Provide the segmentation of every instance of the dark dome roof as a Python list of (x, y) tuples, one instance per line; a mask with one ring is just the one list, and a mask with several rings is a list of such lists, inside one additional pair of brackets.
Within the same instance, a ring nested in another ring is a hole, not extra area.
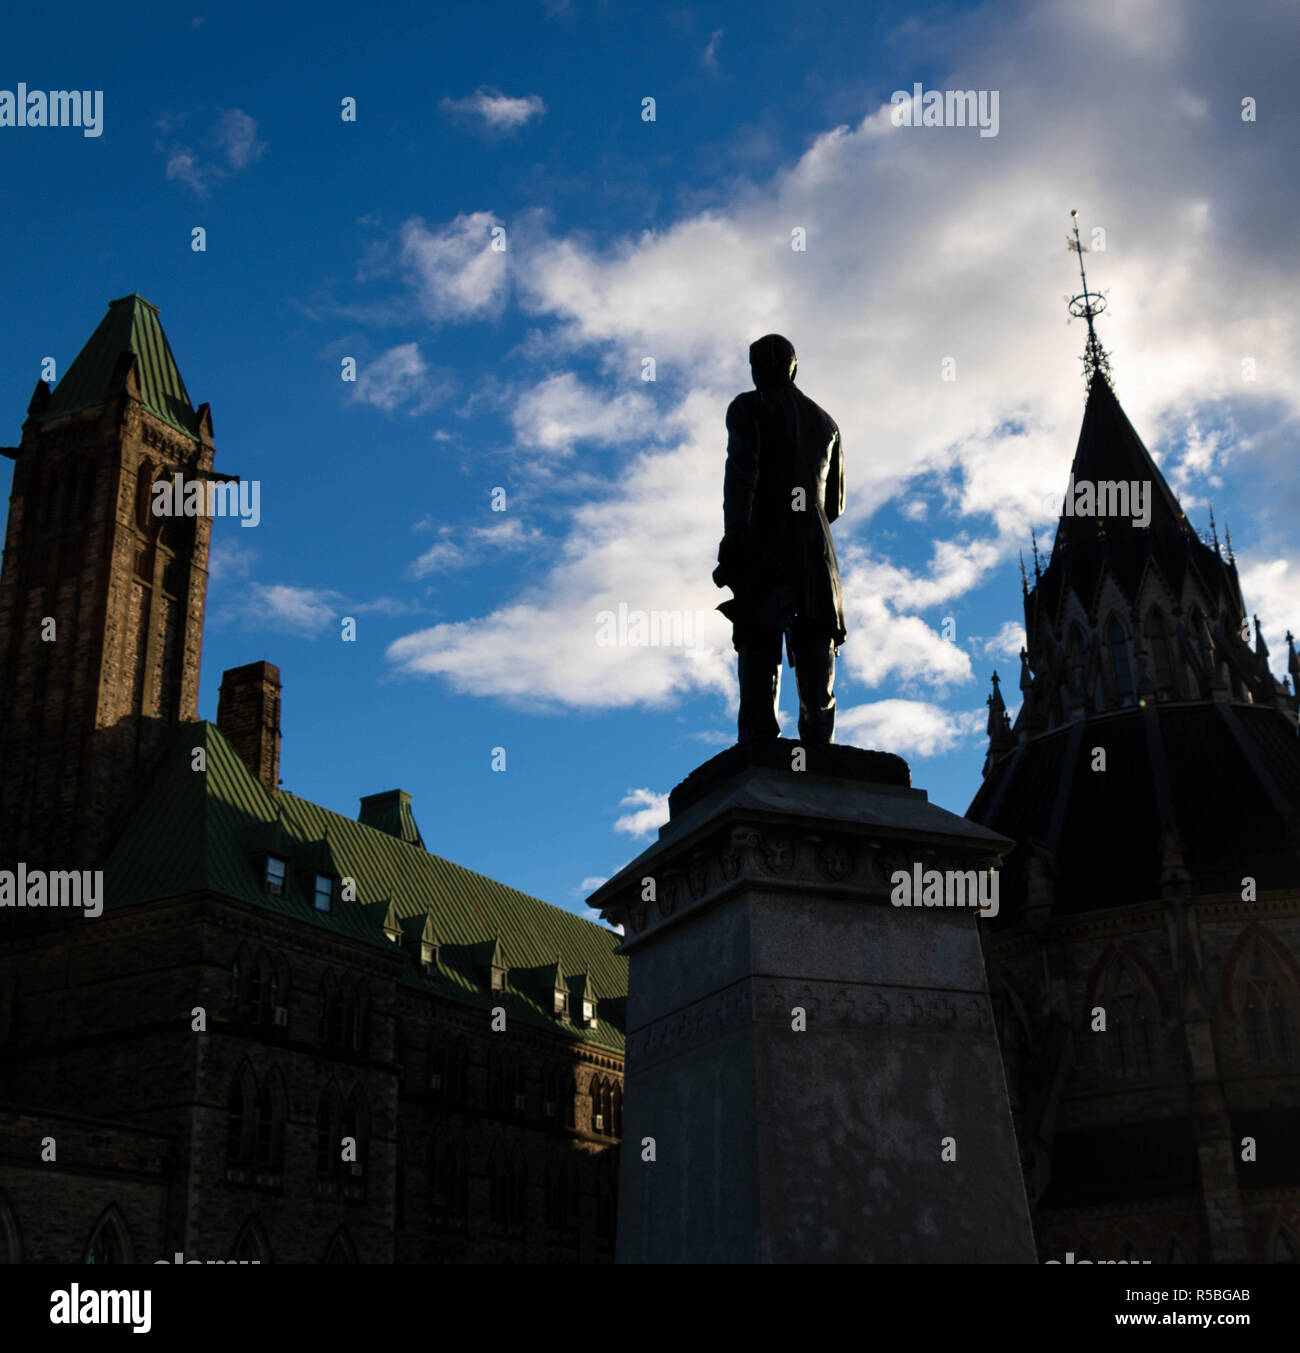
[[(1226, 702), (1151, 703), (1089, 718), (1028, 739), (995, 762), (966, 815), (1018, 843), (1003, 862), (997, 929), (1022, 922), (1027, 880), (1036, 850), (1047, 847), (1044, 865), (1054, 870), (1055, 915), (1087, 912), (1161, 898), (1166, 870), (1185, 870), (1192, 894), (1240, 891), (1244, 876), (1254, 877), (1259, 891), (1300, 886), (1300, 735), (1281, 710)], [(1106, 770), (1093, 770), (1093, 748), (1105, 748)]]

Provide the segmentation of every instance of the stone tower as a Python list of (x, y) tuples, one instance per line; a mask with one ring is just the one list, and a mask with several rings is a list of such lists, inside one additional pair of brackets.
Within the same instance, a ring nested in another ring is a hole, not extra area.
[(0, 586), (0, 865), (21, 861), (34, 868), (88, 868), (101, 858), (115, 821), (153, 770), (173, 726), (196, 717), (211, 520), (208, 516), (155, 516), (151, 488), (159, 478), (214, 479), (212, 430), (208, 404), (193, 409), (154, 305), (135, 294), (116, 300), (52, 392), (46, 381), (37, 382), (18, 446), (0, 449), (15, 461)]
[[(967, 816), (1016, 842), (1002, 869), (1002, 909), (985, 936), (991, 990), (1041, 1257), (1191, 1262), (1267, 1260), (1300, 1252), (1294, 1144), (1300, 1121), (1300, 774), (1296, 692), (1274, 676), (1258, 622), (1251, 623), (1231, 546), (1198, 536), (1121, 407), (1104, 370), (1094, 369), (1062, 513), (1048, 562), (1025, 578), (1019, 713), (1011, 722), (994, 676), (985, 777)], [(1300, 661), (1290, 646), (1287, 669), (1300, 677)]]

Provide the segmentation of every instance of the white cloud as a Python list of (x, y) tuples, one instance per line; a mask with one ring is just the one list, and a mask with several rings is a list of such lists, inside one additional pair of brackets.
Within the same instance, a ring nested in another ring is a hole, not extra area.
[(1287, 651), (1285, 636), (1288, 630), (1300, 635), (1300, 557), (1278, 557), (1253, 561), (1238, 553), (1238, 566), (1242, 592), (1249, 614), (1259, 614), (1266, 643), (1270, 651), (1270, 668), (1279, 679), (1286, 675)]
[(720, 28), (712, 32), (702, 58), (706, 66), (713, 70), (717, 70), (718, 66), (717, 57), (717, 50), (725, 30)]
[(930, 757), (950, 751), (982, 731), (987, 717), (987, 710), (955, 711), (922, 701), (899, 699), (887, 699), (839, 710), (837, 714), (837, 739), (907, 757)]
[[(410, 574), (417, 579), (435, 573), (462, 569), (489, 558), (530, 548), (543, 538), (537, 527), (526, 526), (518, 517), (508, 517), (491, 525), (461, 528), (446, 524), (438, 529), (439, 539), (412, 564)], [(459, 533), (459, 543), (454, 537)]]
[[(927, 83), (1005, 91), (998, 138), (963, 129), (893, 128), (887, 103), (816, 137), (800, 158), (763, 182), (729, 182), (726, 201), (619, 240), (515, 231), (509, 276), (502, 256), (484, 257), (490, 212), (412, 231), (411, 256), (447, 254), (447, 266), (417, 268), (418, 292), (433, 318), (496, 315), (513, 280), (521, 306), (544, 331), (546, 351), (593, 357), (603, 372), (628, 373), (649, 353), (673, 379), (651, 394), (671, 439), (621, 431), (645, 409), (612, 374), (598, 389), (561, 375), (520, 391), (512, 413), (521, 450), (566, 455), (586, 438), (606, 452), (582, 505), (569, 511), (554, 560), (495, 611), (400, 639), (388, 654), (405, 671), (440, 675), (459, 689), (517, 700), (586, 707), (665, 704), (688, 692), (734, 693), (729, 629), (714, 615), (696, 651), (593, 647), (595, 612), (624, 604), (711, 612), (721, 595), (708, 580), (721, 527), (723, 410), (747, 380), (746, 345), (764, 331), (784, 331), (800, 351), (800, 386), (835, 416), (844, 434), (849, 506), (837, 527), (850, 632), (841, 663), (852, 681), (921, 684), (939, 692), (973, 677), (967, 650), (940, 637), (935, 609), (971, 593), (1039, 527), (1054, 522), (1082, 417), (1081, 326), (1067, 327), (1059, 296), (1077, 282), (1063, 238), (1076, 201), (1085, 227), (1107, 226), (1109, 249), (1090, 256), (1089, 283), (1112, 294), (1101, 328), (1128, 416), (1158, 456), (1167, 431), (1182, 436), (1198, 403), (1298, 410), (1287, 373), (1300, 365), (1300, 320), (1280, 279), (1290, 274), (1289, 240), (1244, 229), (1241, 203), (1258, 203), (1258, 184), (1288, 179), (1281, 145), (1257, 139), (1255, 157), (1240, 154), (1240, 128), (1209, 134), (1198, 118), (1157, 116), (1189, 88), (1223, 98), (1220, 54), (1265, 36), (1281, 20), (1257, 13), (1230, 26), (1202, 10), (1152, 0), (1141, 7), (1105, 4), (1108, 57), (1103, 79), (1073, 59), (1092, 22), (1068, 7), (1032, 6), (997, 26), (965, 24), (949, 68)], [(891, 499), (907, 503), (924, 480), (930, 517), (914, 537), (891, 537), (891, 556), (939, 534), (925, 572), (882, 562), (870, 517)], [(1249, 453), (1197, 433), (1189, 448), (1193, 478)], [(1089, 107), (1088, 135), (1062, 158), (1063, 109)], [(1249, 388), (1223, 353), (1269, 352)], [(794, 226), (807, 230), (806, 252), (790, 249)], [(955, 360), (957, 380), (940, 380), (944, 359)], [(1078, 201), (1079, 183), (1094, 184), (1092, 200)]]
[(243, 609), (243, 618), (250, 623), (268, 624), (306, 638), (314, 638), (326, 629), (341, 612), (342, 595), (331, 590), (299, 587), (283, 584), (253, 583), (247, 594), (249, 605)]
[(260, 556), (257, 550), (243, 544), (239, 537), (223, 537), (214, 533), (209, 554), (208, 570), (210, 579), (225, 581), (249, 576)]
[(611, 445), (648, 438), (655, 431), (656, 415), (654, 403), (641, 392), (625, 392), (609, 398), (578, 381), (575, 375), (566, 372), (546, 379), (524, 392), (517, 401), (511, 417), (520, 446), (562, 454), (570, 452), (576, 442), (594, 442)]
[(973, 635), (970, 641), (972, 648), (984, 658), (1018, 660), (1020, 651), (1026, 646), (1026, 637), (1023, 623), (1018, 621), (1005, 621), (994, 635), (985, 637)]
[(439, 105), (447, 112), (481, 118), (486, 127), (494, 131), (512, 131), (545, 114), (545, 105), (541, 97), (535, 94), (519, 97), (507, 96), (495, 90), (481, 87), (473, 95), (457, 100), (445, 97)]
[[(215, 186), (256, 162), (266, 150), (266, 144), (258, 139), (256, 120), (240, 109), (228, 109), (221, 113), (206, 139), (207, 143), (216, 153), (216, 160), (204, 157), (190, 145), (174, 142), (166, 150), (165, 176), (167, 180), (181, 183), (201, 199), (207, 197)], [(189, 119), (184, 115), (174, 117), (165, 114), (155, 124), (164, 135)]]
[(658, 794), (646, 788), (632, 789), (620, 802), (620, 807), (632, 810), (617, 818), (614, 824), (614, 829), (638, 839), (648, 838), (656, 833), (660, 827), (669, 820), (668, 794)]
[(492, 212), (482, 211), (458, 215), (444, 227), (430, 230), (420, 218), (409, 219), (401, 229), (401, 257), (411, 277), (424, 314), (435, 321), (460, 321), (496, 317), (504, 307), (508, 283), (505, 250), (493, 250), (493, 229), (503, 225)]
[(216, 143), (231, 169), (238, 172), (243, 170), (260, 158), (267, 146), (257, 138), (257, 123), (251, 116), (239, 109), (229, 109), (222, 113), (213, 134)]
[(359, 370), (352, 397), (353, 402), (366, 403), (391, 414), (405, 405), (409, 415), (415, 416), (435, 406), (445, 398), (450, 388), (448, 382), (431, 371), (416, 342), (409, 342), (391, 348)]

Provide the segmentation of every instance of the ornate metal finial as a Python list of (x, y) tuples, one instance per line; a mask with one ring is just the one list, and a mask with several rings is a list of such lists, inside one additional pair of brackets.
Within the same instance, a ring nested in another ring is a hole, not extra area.
[(1034, 572), (1036, 583), (1041, 580), (1040, 558), (1039, 551), (1036, 540), (1036, 531), (1031, 527), (1031, 533), (1032, 551), (1034, 567)]
[(1212, 501), (1209, 505), (1209, 519), (1212, 544), (1216, 554), (1221, 556), (1220, 548), (1220, 544), (1217, 532), (1217, 527), (1213, 511)]
[(1232, 544), (1230, 530), (1227, 525), (1225, 517), (1225, 533), (1227, 553), (1227, 559), (1229, 563), (1235, 565), (1235, 555)]
[(1029, 589), (1028, 587), (1027, 574), (1023, 554), (1023, 550), (1018, 550), (1020, 575), (1022, 583), (1022, 592), (1027, 595)]
[(1097, 338), (1094, 325), (1094, 318), (1106, 309), (1106, 299), (1102, 294), (1092, 292), (1088, 289), (1082, 254), (1088, 251), (1081, 243), (1077, 221), (1078, 211), (1071, 209), (1073, 238), (1067, 237), (1067, 247), (1078, 254), (1083, 292), (1069, 299), (1068, 308), (1072, 316), (1085, 318), (1088, 328), (1088, 336), (1082, 361), (1084, 366), (1085, 384), (1090, 387), (1094, 376), (1100, 374), (1107, 384), (1111, 384), (1111, 374), (1108, 356)]

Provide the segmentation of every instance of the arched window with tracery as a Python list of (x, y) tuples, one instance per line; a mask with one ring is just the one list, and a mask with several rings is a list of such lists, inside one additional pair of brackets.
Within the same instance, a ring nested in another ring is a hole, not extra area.
[(1112, 616), (1107, 627), (1107, 639), (1110, 655), (1116, 700), (1122, 703), (1133, 694), (1133, 680), (1127, 632), (1117, 616)]
[(256, 1145), (258, 1096), (256, 1081), (249, 1066), (245, 1061), (236, 1073), (228, 1095), (227, 1107), (226, 1161), (228, 1167), (243, 1167), (253, 1162)]
[(1296, 1013), (1300, 1000), (1293, 980), (1278, 954), (1262, 935), (1254, 934), (1238, 957), (1235, 965), (1234, 1002), (1240, 1023), (1247, 1057), (1250, 1062), (1264, 1066), (1289, 1063), (1296, 1047)]
[(1158, 698), (1166, 700), (1178, 699), (1180, 695), (1176, 658), (1170, 626), (1164, 612), (1156, 605), (1148, 611), (1146, 623), (1147, 645), (1152, 675)]
[(84, 1256), (84, 1264), (122, 1264), (130, 1262), (130, 1246), (125, 1224), (115, 1206), (110, 1206), (97, 1223), (88, 1241)]
[(1103, 1065), (1112, 1078), (1120, 1080), (1140, 1080), (1152, 1078), (1161, 1068), (1159, 1002), (1149, 982), (1136, 963), (1122, 952), (1116, 951), (1110, 959), (1098, 985), (1093, 1004), (1102, 1008), (1106, 1017), (1106, 1032), (1097, 1034), (1103, 1041)]
[(277, 1173), (283, 1169), (284, 1135), (287, 1112), (287, 1096), (279, 1070), (273, 1070), (265, 1079), (258, 1096), (258, 1106), (256, 1160), (259, 1170)]

